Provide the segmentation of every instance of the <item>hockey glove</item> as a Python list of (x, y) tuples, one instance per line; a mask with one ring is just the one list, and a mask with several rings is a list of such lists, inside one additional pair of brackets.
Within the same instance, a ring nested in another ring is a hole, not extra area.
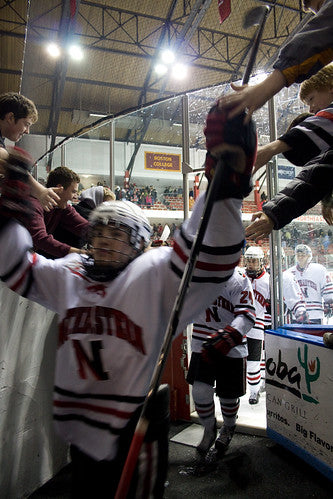
[(214, 174), (219, 159), (223, 160), (225, 171), (223, 177), (224, 181), (221, 187), (220, 198), (233, 197), (242, 198), (248, 195), (252, 188), (251, 181), (251, 173), (256, 158), (257, 146), (257, 138), (255, 126), (252, 120), (247, 124), (243, 124), (244, 118), (244, 113), (228, 120), (225, 111), (214, 105), (210, 110), (207, 116), (204, 132), (206, 139), (206, 145), (207, 151), (205, 166), (205, 173), (209, 183)]
[(330, 317), (332, 317), (333, 315), (333, 303), (324, 303), (324, 312), (325, 316)]
[(267, 314), (271, 315), (271, 303), (270, 299), (266, 299), (265, 305)]
[(23, 150), (18, 148), (14, 148), (9, 151), (9, 156), (5, 164), (5, 173), (3, 182), (1, 187), (0, 208), (0, 229), (7, 223), (9, 219), (14, 218), (26, 226), (33, 212), (31, 204), (28, 198), (30, 193), (30, 185), (29, 174), (33, 161), (29, 154)]
[(243, 336), (234, 328), (230, 326), (226, 326), (223, 330), (219, 331), (210, 338), (210, 339), (203, 343), (202, 350), (202, 354), (205, 361), (209, 363), (216, 362), (220, 360), (221, 355), (223, 356), (227, 355), (232, 348), (242, 343)]
[(300, 324), (309, 324), (309, 317), (307, 312), (306, 311), (302, 311), (296, 314), (295, 315), (296, 322)]

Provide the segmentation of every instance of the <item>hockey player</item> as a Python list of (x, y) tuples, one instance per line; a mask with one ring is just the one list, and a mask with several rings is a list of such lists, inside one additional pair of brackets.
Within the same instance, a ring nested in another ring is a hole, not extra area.
[(312, 252), (310, 246), (303, 244), (298, 244), (295, 249), (295, 253), (296, 265), (292, 266), (289, 270), (297, 281), (302, 291), (306, 304), (307, 311), (309, 316), (309, 323), (314, 324), (323, 324), (324, 310), (323, 302), (330, 304), (333, 303), (333, 284), (325, 267), (320, 264), (311, 262), (312, 258)]
[[(255, 308), (252, 288), (249, 279), (237, 268), (228, 282), (221, 284), (219, 295), (212, 305), (208, 308), (194, 321), (191, 345), (192, 351), (187, 380), (192, 386), (192, 394), (195, 406), (200, 422), (204, 428), (203, 438), (196, 448), (200, 456), (205, 456), (214, 442), (216, 435), (216, 427), (214, 391), (219, 398), (223, 420), (223, 424), (215, 443), (216, 458), (222, 456), (229, 446), (235, 430), (237, 415), (240, 403), (240, 397), (246, 393), (246, 370), (247, 344), (245, 335), (253, 326), (255, 322)], [(215, 360), (207, 359), (205, 347), (214, 341), (214, 337), (218, 338), (220, 330), (229, 331), (236, 331), (243, 336), (242, 343), (234, 347), (225, 345)]]
[(261, 248), (257, 246), (250, 246), (245, 252), (244, 257), (246, 274), (250, 279), (253, 289), (256, 312), (256, 317), (255, 324), (251, 330), (247, 333), (248, 353), (247, 364), (247, 381), (250, 388), (249, 404), (253, 405), (259, 402), (260, 393), (261, 371), (261, 362), (263, 346), (265, 326), (268, 326), (270, 319), (267, 309), (270, 301), (270, 277), (264, 266), (264, 254)]
[[(49, 260), (31, 251), (32, 241), (28, 231), (16, 221), (29, 217), (27, 167), (25, 158), (10, 157), (6, 169), (6, 175), (0, 200), (0, 242), (1, 246), (0, 275), (7, 286), (16, 292), (56, 312), (59, 319), (59, 336), (56, 365), (54, 396), (54, 417), (56, 427), (62, 438), (71, 445), (74, 497), (113, 497), (141, 407), (144, 402), (194, 236), (200, 220), (205, 194), (198, 198), (191, 217), (176, 234), (173, 248), (164, 246), (144, 253), (150, 239), (150, 225), (140, 208), (130, 202), (118, 201), (103, 203), (93, 211), (90, 220), (90, 255), (82, 255), (74, 253), (55, 260)], [(194, 272), (179, 319), (176, 334), (211, 304), (218, 294), (221, 284), (229, 279), (238, 263), (244, 241), (244, 232), (241, 219), (242, 197), (248, 194), (256, 148), (256, 136), (253, 124), (243, 126), (243, 117), (226, 123), (225, 114), (212, 109), (207, 119), (206, 142), (210, 160), (205, 171), (209, 182), (221, 157), (223, 182), (214, 203)], [(138, 496), (162, 497), (166, 474), (167, 450), (166, 416), (164, 411), (157, 424), (148, 430), (139, 460), (140, 471), (131, 485)], [(218, 333), (210, 350), (222, 350), (224, 345), (231, 347), (241, 344), (243, 337), (236, 329)], [(139, 485), (145, 486), (145, 496)]]
[[(294, 278), (293, 274), (289, 270), (283, 270), (282, 276), (283, 282), (283, 296), (285, 307), (285, 311), (289, 313), (293, 321), (295, 320), (297, 323), (304, 324), (308, 323), (309, 319), (306, 309), (306, 305), (305, 300), (300, 287), (298, 283)], [(281, 247), (281, 253), (282, 263), (283, 269), (285, 269), (285, 261), (286, 261), (284, 249)], [(268, 261), (270, 257), (270, 252), (268, 249), (267, 256)], [(270, 273), (270, 269), (268, 265), (266, 268), (267, 272)]]

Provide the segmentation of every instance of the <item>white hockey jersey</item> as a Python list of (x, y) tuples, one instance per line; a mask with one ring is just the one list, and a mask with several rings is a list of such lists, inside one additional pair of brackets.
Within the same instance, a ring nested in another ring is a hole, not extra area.
[[(158, 357), (180, 282), (200, 219), (204, 200), (202, 195), (195, 205), (191, 218), (185, 222), (176, 237), (174, 247), (162, 247), (147, 251), (132, 262), (111, 282), (99, 282), (87, 277), (82, 264), (84, 256), (73, 253), (62, 259), (50, 260), (31, 252), (32, 242), (29, 232), (14, 221), (6, 225), (0, 233), (1, 254), (0, 265), (0, 275), (5, 284), (14, 291), (56, 312), (59, 317), (59, 337), (56, 366), (54, 396), (54, 417), (57, 430), (65, 441), (73, 444), (96, 460), (113, 459), (117, 453), (119, 436), (138, 407), (143, 404)], [(244, 235), (241, 219), (241, 200), (227, 199), (215, 203), (179, 320), (177, 334), (216, 299), (222, 282), (230, 277), (240, 258)]]
[(292, 315), (293, 318), (297, 320), (298, 317), (306, 311), (306, 304), (300, 287), (298, 283), (295, 279), (292, 273), (287, 270), (283, 272), (283, 294), (286, 305)]
[(254, 278), (249, 278), (252, 285), (255, 300), (256, 318), (254, 327), (247, 333), (247, 337), (262, 340), (264, 340), (264, 328), (270, 324), (270, 315), (268, 314), (266, 309), (267, 303), (270, 299), (270, 276), (268, 272), (264, 269), (262, 273), (258, 277)]
[(232, 357), (247, 357), (248, 353), (247, 349), (246, 334), (253, 326), (255, 322), (255, 308), (252, 287), (249, 278), (238, 269), (235, 270), (230, 280), (220, 286), (220, 292), (218, 297), (211, 306), (206, 309), (193, 323), (193, 328), (191, 346), (192, 352), (200, 353), (202, 350), (202, 344), (218, 331), (228, 325), (232, 326), (244, 335), (243, 342), (239, 345), (231, 349), (227, 356)]
[(319, 319), (323, 320), (324, 316), (324, 312), (323, 301), (329, 303), (333, 303), (333, 284), (329, 275), (325, 267), (321, 264), (310, 262), (305, 269), (301, 269), (297, 264), (289, 269), (300, 287), (306, 303), (306, 308), (310, 319)]

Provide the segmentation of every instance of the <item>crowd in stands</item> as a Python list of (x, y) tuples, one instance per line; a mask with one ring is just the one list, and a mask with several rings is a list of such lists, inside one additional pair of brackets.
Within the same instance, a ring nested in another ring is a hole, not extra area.
[[(158, 195), (157, 190), (152, 185), (138, 186), (134, 183), (130, 183), (128, 188), (117, 186), (114, 192), (117, 200), (124, 199), (138, 204), (141, 208), (148, 209), (176, 210), (183, 209), (182, 197), (183, 195), (183, 190), (181, 186), (168, 186)], [(294, 249), (297, 244), (306, 244), (310, 246), (318, 261), (322, 259), (324, 255), (333, 252), (333, 237), (331, 229), (315, 228), (313, 224), (309, 223), (305, 229), (299, 228), (293, 223), (281, 230), (281, 241), (287, 257), (293, 258)], [(153, 240), (158, 240), (163, 232), (164, 225), (160, 224), (153, 224)], [(254, 202), (244, 200), (244, 212), (255, 211), (255, 207)], [(170, 234), (167, 240), (168, 244), (172, 244), (174, 232), (178, 226), (174, 222), (170, 227)], [(193, 189), (189, 191), (190, 210), (193, 203)], [(264, 191), (261, 195), (261, 203), (264, 204), (267, 200), (267, 196)], [(264, 252), (269, 246), (268, 239), (262, 242)], [(106, 188), (105, 181), (96, 183)]]

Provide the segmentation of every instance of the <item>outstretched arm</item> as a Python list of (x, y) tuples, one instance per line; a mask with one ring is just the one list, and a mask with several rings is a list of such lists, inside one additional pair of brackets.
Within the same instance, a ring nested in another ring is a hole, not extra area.
[(286, 84), (286, 80), (282, 72), (278, 70), (274, 70), (266, 79), (258, 84), (252, 86), (231, 84), (231, 86), (235, 92), (224, 96), (219, 99), (219, 107), (229, 109), (228, 117), (229, 119), (245, 111), (246, 111), (247, 115), (245, 119), (245, 123), (249, 122), (253, 112), (263, 106), (267, 101), (281, 90)]
[[(55, 207), (60, 198), (57, 194), (61, 192), (62, 188), (47, 188), (43, 186), (29, 174), (29, 180), (30, 184), (31, 194), (39, 200), (45, 211), (49, 211)], [(8, 160), (11, 149), (9, 149), (9, 153), (5, 148), (0, 148), (0, 174), (3, 175), (5, 174), (6, 162)]]
[(60, 199), (58, 195), (63, 189), (62, 187), (54, 188), (47, 188), (43, 186), (36, 180), (30, 175), (31, 194), (39, 200), (44, 210), (48, 212), (52, 209), (57, 206), (57, 202)]
[(263, 212), (257, 212), (252, 215), (252, 223), (246, 228), (245, 233), (248, 238), (254, 239), (257, 243), (261, 239), (268, 236), (272, 231), (274, 226), (274, 222)]
[(263, 146), (258, 147), (257, 153), (257, 157), (254, 165), (253, 174), (262, 167), (266, 165), (272, 158), (274, 156), (280, 153), (286, 152), (291, 149), (286, 143), (280, 140), (276, 140), (272, 142)]

